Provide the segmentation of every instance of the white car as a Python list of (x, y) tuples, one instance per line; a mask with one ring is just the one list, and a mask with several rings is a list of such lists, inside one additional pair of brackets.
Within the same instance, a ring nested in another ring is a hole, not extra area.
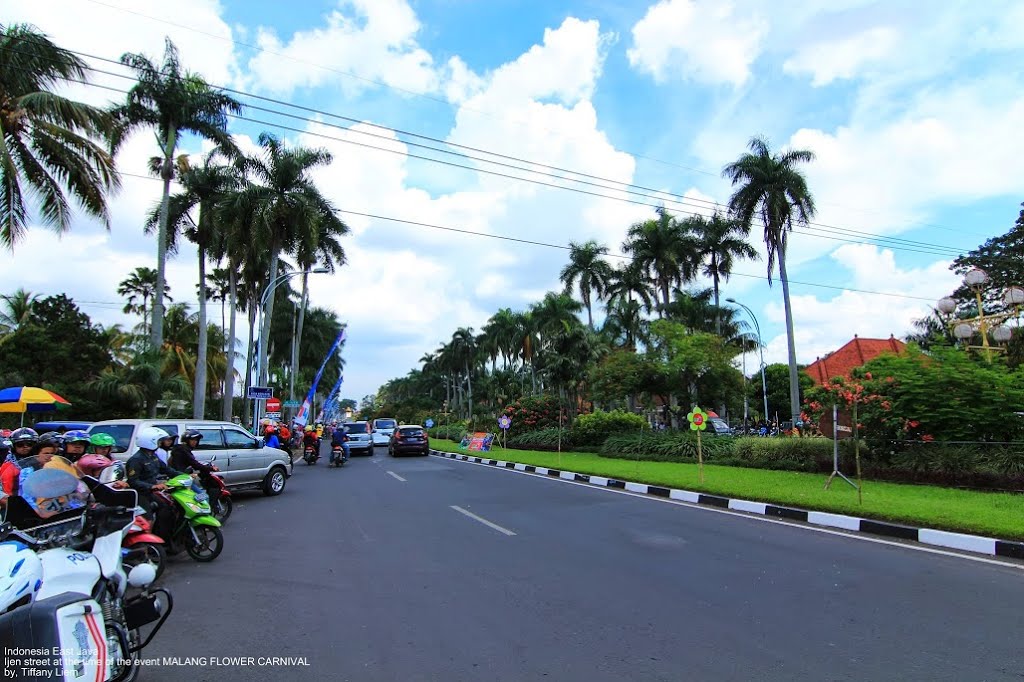
[(381, 418), (373, 420), (372, 429), (372, 438), (374, 446), (388, 446), (394, 432), (398, 425), (397, 420), (392, 418)]

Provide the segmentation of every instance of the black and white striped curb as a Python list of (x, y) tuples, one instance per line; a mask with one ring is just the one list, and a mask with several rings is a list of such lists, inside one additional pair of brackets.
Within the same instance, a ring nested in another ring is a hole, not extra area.
[(844, 530), (917, 542), (924, 544), (994, 556), (1024, 559), (1024, 543), (925, 528), (919, 528), (837, 514), (799, 509), (714, 495), (626, 481), (532, 465), (430, 449), (433, 456), (481, 464), (533, 474), (649, 495), (656, 497), (785, 519)]

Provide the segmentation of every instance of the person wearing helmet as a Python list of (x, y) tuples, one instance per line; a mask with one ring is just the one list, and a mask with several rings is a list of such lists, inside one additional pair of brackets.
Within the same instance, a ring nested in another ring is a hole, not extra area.
[(316, 433), (316, 430), (314, 426), (310, 425), (305, 428), (305, 432), (303, 438), (303, 447), (312, 447), (319, 448), (319, 439)]
[(18, 484), (20, 473), (20, 468), (17, 463), (18, 460), (31, 456), (34, 448), (39, 439), (39, 434), (33, 429), (26, 427), (13, 431), (10, 436), (11, 448), (0, 468), (0, 486), (6, 495), (15, 495), (18, 491)]
[[(0, 463), (7, 463), (7, 458), (11, 452), (11, 442), (9, 438), (9, 430), (6, 434), (2, 431), (0, 431)], [(0, 509), (5, 508), (8, 495), (3, 490), (1, 485), (0, 487)]]
[(159, 459), (165, 464), (169, 465), (170, 450), (174, 447), (177, 436), (168, 433), (164, 437), (159, 439), (156, 454)]
[(279, 431), (278, 427), (272, 425), (267, 428), (265, 443), (265, 446), (271, 448), (280, 449), (282, 448), (280, 440), (278, 435)]
[(111, 435), (101, 432), (90, 435), (89, 441), (92, 453), (97, 454), (110, 459), (113, 448), (116, 444), (115, 440)]
[(218, 471), (217, 467), (199, 462), (194, 455), (194, 451), (203, 437), (202, 433), (195, 429), (188, 429), (182, 434), (180, 442), (171, 449), (170, 454), (169, 466), (180, 471), (189, 472), (198, 472), (202, 474), (208, 474), (213, 471)]
[(64, 455), (70, 462), (76, 462), (81, 456), (85, 454), (87, 448), (90, 443), (90, 436), (85, 430), (72, 430), (64, 433), (63, 442)]
[(166, 485), (157, 479), (161, 476), (171, 478), (183, 474), (160, 460), (156, 453), (160, 441), (170, 437), (165, 430), (155, 427), (147, 426), (141, 428), (136, 438), (138, 449), (126, 463), (128, 485), (138, 492), (140, 505), (147, 509), (153, 509), (155, 517), (154, 524), (154, 532), (161, 537), (170, 537), (174, 519), (174, 508), (157, 500), (151, 493), (165, 489)]

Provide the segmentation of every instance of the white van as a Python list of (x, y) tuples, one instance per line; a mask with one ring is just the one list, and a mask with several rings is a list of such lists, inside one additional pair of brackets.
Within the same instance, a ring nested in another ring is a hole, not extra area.
[(397, 420), (392, 418), (381, 418), (373, 420), (372, 429), (372, 438), (374, 446), (380, 445), (385, 447), (389, 445), (392, 436), (398, 425)]
[(266, 447), (264, 439), (255, 436), (241, 426), (226, 421), (174, 419), (117, 419), (97, 422), (88, 428), (90, 434), (105, 433), (113, 437), (116, 443), (111, 455), (125, 462), (137, 451), (136, 438), (141, 427), (151, 426), (162, 429), (171, 435), (179, 436), (188, 429), (195, 429), (203, 435), (193, 455), (201, 462), (212, 462), (220, 471), (226, 484), (232, 489), (255, 487), (261, 488), (266, 495), (277, 495), (283, 491), (287, 478), (292, 475), (293, 467), (290, 454), (282, 450)]

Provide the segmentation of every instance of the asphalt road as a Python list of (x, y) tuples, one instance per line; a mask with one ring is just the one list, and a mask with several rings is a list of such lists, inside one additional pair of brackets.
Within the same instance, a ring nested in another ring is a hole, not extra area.
[[(380, 681), (543, 680), (593, 682), (608, 680), (1021, 680), (1024, 676), (1024, 571), (723, 514), (437, 458), (388, 458), (379, 447), (374, 458), (354, 458), (340, 470), (300, 463), (281, 497), (241, 496), (225, 528), (225, 550), (217, 561), (202, 566), (182, 558), (171, 563), (163, 583), (174, 592), (175, 611), (143, 657), (162, 661), (146, 665), (141, 680), (327, 680)], [(259, 665), (259, 657), (304, 657), (306, 665)], [(224, 657), (255, 658), (252, 666), (225, 665)], [(186, 664), (185, 657), (207, 657), (206, 665)]]

